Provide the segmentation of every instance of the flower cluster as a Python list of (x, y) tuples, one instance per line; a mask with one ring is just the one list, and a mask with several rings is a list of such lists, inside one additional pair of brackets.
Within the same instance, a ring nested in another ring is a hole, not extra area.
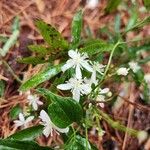
[[(62, 133), (67, 133), (69, 130), (69, 128), (62, 129), (54, 125), (51, 120), (48, 114), (43, 110), (41, 110), (40, 113), (39, 117), (41, 120), (40, 124), (42, 124), (44, 126), (43, 133), (47, 138), (49, 135), (53, 136), (53, 130), (58, 131)], [(33, 110), (38, 110), (38, 106), (41, 105), (43, 105), (43, 102), (39, 100), (39, 97), (35, 94), (31, 94), (30, 90), (29, 92), (28, 90), (25, 94), (27, 97), (28, 102), (31, 107), (32, 105)], [(19, 119), (14, 121), (16, 127), (18, 127), (27, 128), (32, 120), (34, 119), (34, 116), (30, 116), (26, 117), (25, 116), (23, 113), (19, 113), (19, 117), (18, 117)], [(21, 95), (24, 93), (20, 93)], [(57, 132), (56, 132), (57, 134), (59, 133)]]
[[(68, 54), (70, 58), (62, 68), (61, 68), (63, 72), (71, 68), (74, 68), (75, 70), (75, 75), (63, 84), (58, 85), (57, 88), (61, 90), (71, 90), (73, 97), (73, 99), (79, 102), (80, 98), (80, 96), (84, 95), (88, 95), (91, 91), (92, 90), (91, 85), (93, 84), (97, 85), (98, 83), (97, 77), (97, 73), (101, 74), (102, 75), (104, 71), (104, 65), (100, 64), (97, 62), (91, 62), (89, 59), (88, 55), (85, 53), (79, 53), (78, 50), (70, 50), (69, 49)], [(84, 69), (90, 73), (91, 74), (91, 78), (89, 78), (89, 79), (85, 77), (83, 79), (82, 70)]]

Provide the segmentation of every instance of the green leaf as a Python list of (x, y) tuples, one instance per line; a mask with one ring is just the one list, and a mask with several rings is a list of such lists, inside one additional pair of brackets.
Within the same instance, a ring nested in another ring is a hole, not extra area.
[(121, 18), (120, 14), (117, 14), (115, 18), (115, 23), (114, 28), (116, 33), (119, 33), (120, 32)]
[(18, 116), (21, 111), (22, 113), (22, 110), (19, 105), (17, 105), (11, 109), (10, 114), (11, 119), (16, 119)]
[(41, 45), (30, 45), (28, 46), (29, 50), (30, 50), (37, 53), (42, 54), (46, 54), (48, 52), (47, 48)]
[(18, 37), (19, 37), (19, 30), (14, 30), (16, 31), (13, 31), (12, 35), (10, 37), (7, 41), (2, 48), (1, 50), (0, 48), (0, 55), (4, 57), (8, 52), (11, 47), (15, 45), (16, 42)]
[(150, 16), (147, 17), (141, 21), (137, 21), (136, 24), (135, 24), (127, 30), (124, 32), (129, 32), (129, 31), (137, 29), (142, 27), (150, 23)]
[(66, 40), (64, 40), (64, 39), (61, 35), (55, 28), (50, 25), (49, 25), (44, 22), (40, 20), (38, 20), (37, 22), (36, 20), (36, 25), (42, 35), (44, 39), (51, 47), (55, 49), (58, 48), (66, 49), (68, 48), (68, 44)]
[(19, 22), (19, 18), (20, 17), (16, 16), (13, 23), (12, 27), (12, 31), (19, 30), (20, 28)]
[(22, 91), (26, 91), (37, 86), (42, 83), (50, 79), (56, 75), (61, 72), (61, 65), (56, 65), (58, 66), (51, 67), (47, 67), (47, 69), (43, 71), (40, 72), (32, 77), (24, 83), (22, 84), (19, 90)]
[(51, 148), (39, 146), (38, 144), (32, 141), (22, 141), (14, 140), (6, 139), (2, 140), (1, 138), (0, 143), (0, 150), (52, 150)]
[(43, 128), (43, 126), (42, 125), (38, 125), (38, 126), (31, 127), (17, 132), (14, 134), (8, 137), (7, 139), (22, 140), (29, 140), (29, 141), (34, 139), (42, 134)]
[(150, 11), (150, 0), (144, 0), (144, 5), (148, 11), (149, 9)]
[(126, 31), (127, 31), (135, 25), (137, 21), (138, 17), (138, 13), (136, 8), (135, 7), (131, 9), (130, 18), (126, 27)]
[(150, 51), (150, 42), (148, 43), (146, 43), (137, 47), (133, 46), (135, 47), (129, 47), (129, 49), (128, 49), (130, 53), (132, 53), (136, 54), (136, 52), (141, 51)]
[(52, 102), (52, 104), (50, 104), (48, 108), (48, 112), (53, 123), (57, 126), (61, 128), (65, 128), (70, 125), (70, 124), (74, 122), (78, 122), (82, 119), (83, 113), (82, 109), (79, 103), (72, 99), (73, 98), (67, 97), (62, 97), (55, 94), (46, 89), (41, 88), (37, 90), (39, 92), (49, 100), (53, 101)]
[(144, 64), (149, 62), (150, 60), (150, 56), (148, 56), (138, 61), (140, 64)]
[(46, 62), (46, 59), (45, 61), (43, 57), (33, 56), (29, 56), (31, 57), (20, 58), (16, 60), (20, 63), (31, 64), (35, 65), (38, 64), (42, 64)]
[(72, 33), (72, 40), (71, 47), (72, 49), (76, 49), (78, 46), (80, 42), (81, 38), (82, 23), (82, 11), (81, 10), (79, 11), (75, 14), (73, 18), (71, 31)]
[(18, 37), (19, 37), (19, 32), (20, 34), (19, 29), (19, 19), (20, 18), (16, 17), (13, 24), (12, 29), (12, 34), (8, 40), (6, 42), (2, 48), (2, 50), (0, 47), (0, 55), (3, 57), (7, 54), (10, 48), (15, 45)]
[(66, 146), (65, 145), (64, 150), (96, 150), (98, 149), (93, 146), (93, 148), (90, 143), (84, 138), (78, 135), (76, 135), (70, 140), (68, 140), (70, 141), (65, 144)]
[(123, 0), (108, 0), (108, 2), (107, 6), (105, 10), (106, 10), (106, 13), (110, 13), (116, 10), (118, 6), (122, 1)]
[(87, 41), (85, 44), (86, 46), (80, 49), (81, 52), (85, 52), (89, 54), (89, 55), (93, 55), (104, 52), (104, 51), (108, 52), (106, 51), (111, 51), (113, 47), (113, 44), (107, 43), (101, 40), (89, 40), (91, 41)]
[(0, 96), (1, 98), (4, 94), (5, 90), (5, 85), (4, 81), (0, 80)]

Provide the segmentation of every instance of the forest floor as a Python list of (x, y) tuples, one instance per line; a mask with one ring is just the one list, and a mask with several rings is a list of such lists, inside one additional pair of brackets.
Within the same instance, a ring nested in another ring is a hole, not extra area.
[[(99, 4), (96, 8), (92, 10), (87, 8), (85, 0), (81, 1), (82, 0), (38, 0), (34, 1), (28, 0), (0, 0), (0, 33), (7, 36), (11, 35), (11, 27), (13, 20), (15, 16), (19, 16), (20, 20), (20, 35), (18, 41), (15, 46), (11, 48), (5, 59), (14, 71), (16, 75), (24, 80), (30, 76), (36, 73), (40, 68), (39, 66), (35, 67), (31, 65), (20, 64), (15, 60), (19, 57), (23, 57), (31, 55), (29, 50), (28, 52), (27, 46), (34, 43), (39, 43), (42, 41), (42, 37), (38, 33), (34, 23), (35, 19), (41, 19), (47, 23), (52, 25), (56, 27), (62, 34), (66, 39), (70, 40), (70, 30), (72, 18), (75, 13), (79, 8), (83, 8), (84, 12), (84, 28), (90, 27), (91, 30), (94, 36), (96, 36), (100, 27), (113, 24), (116, 14), (120, 12), (122, 19), (122, 27), (126, 25), (129, 18), (129, 14), (128, 10), (117, 10), (110, 14), (105, 14), (104, 12), (106, 5), (106, 0), (100, 0)], [(105, 110), (116, 120), (120, 121), (127, 126), (136, 129), (146, 130), (146, 131), (150, 132), (150, 109), (148, 105), (144, 105), (140, 99), (140, 98), (136, 96), (136, 88), (132, 83), (129, 89), (126, 94), (128, 101), (124, 101), (119, 110), (115, 111), (111, 110), (106, 107)], [(13, 124), (12, 120), (10, 118), (9, 114), (12, 108), (18, 104), (24, 109), (26, 108), (26, 96), (20, 95), (17, 89), (19, 88), (20, 84), (12, 75), (7, 68), (1, 65), (0, 68), (0, 73), (4, 78), (6, 85), (4, 94), (3, 98), (0, 98), (0, 138), (5, 138), (12, 134), (17, 130)], [(106, 133), (101, 140), (95, 135), (89, 132), (89, 138), (91, 142), (98, 145), (99, 149), (106, 150), (114, 150), (116, 146), (124, 150), (141, 150), (145, 148), (146, 150), (150, 149), (150, 139), (149, 139), (143, 143), (139, 143), (137, 139), (129, 136), (125, 133), (120, 132), (111, 128), (106, 122), (102, 122), (106, 132)], [(57, 134), (52, 137), (47, 139), (43, 137), (37, 138), (38, 142), (42, 145), (50, 145), (54, 141), (57, 143), (62, 143), (61, 139)], [(138, 34), (144, 37), (145, 36), (150, 35), (150, 26), (146, 26)], [(148, 63), (144, 68), (145, 72), (150, 72), (150, 64)], [(131, 40), (135, 36), (132, 32), (126, 38)], [(142, 1), (138, 0), (138, 2), (142, 8), (143, 4)], [(141, 18), (145, 17), (141, 14)]]

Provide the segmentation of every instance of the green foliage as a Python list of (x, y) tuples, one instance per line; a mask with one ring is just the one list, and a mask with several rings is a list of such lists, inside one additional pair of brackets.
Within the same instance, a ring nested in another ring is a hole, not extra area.
[(144, 2), (144, 4), (147, 10), (150, 10), (150, 0), (143, 0)]
[(6, 55), (10, 48), (16, 44), (17, 39), (19, 36), (19, 20), (17, 16), (14, 21), (14, 23), (12, 27), (12, 31), (13, 29), (12, 34), (10, 37), (6, 42), (2, 48), (1, 50), (0, 48), (0, 55), (3, 57)]
[(131, 10), (130, 14), (130, 18), (127, 25), (125, 30), (127, 31), (131, 28), (136, 24), (138, 18), (138, 14), (136, 6), (135, 8), (134, 6)]
[(3, 139), (5, 140), (0, 140), (0, 149), (3, 150), (52, 150), (51, 148), (39, 146), (38, 144), (32, 141), (21, 141), (17, 140)]
[(28, 141), (32, 140), (41, 135), (43, 130), (43, 126), (42, 125), (38, 125), (38, 126), (31, 127), (17, 132), (7, 138), (8, 139), (21, 140), (21, 141), (24, 140), (28, 140)]
[(5, 85), (4, 81), (0, 80), (0, 97), (3, 97), (5, 90)]
[(74, 15), (72, 23), (72, 30), (71, 28), (72, 35), (72, 39), (71, 48), (74, 49), (75, 49), (79, 46), (81, 38), (82, 23), (82, 11), (81, 10), (79, 11)]
[(66, 147), (65, 145), (64, 150), (98, 150), (96, 148), (92, 147), (88, 141), (84, 138), (79, 135), (74, 135), (68, 142), (67, 144), (66, 142)]
[(122, 1), (123, 0), (108, 0), (108, 3), (106, 9), (105, 9), (107, 13), (110, 13), (116, 10), (118, 6)]
[(43, 54), (44, 55), (48, 53), (49, 52), (48, 49), (41, 45), (30, 45), (28, 46), (29, 50), (30, 50), (39, 54)]
[(90, 55), (93, 55), (104, 52), (110, 52), (112, 50), (113, 46), (113, 44), (105, 43), (107, 42), (100, 40), (93, 39), (86, 41), (84, 45), (86, 45), (84, 47), (80, 49), (81, 52), (85, 52)]
[(144, 19), (140, 21), (138, 21), (132, 26), (125, 31), (127, 32), (131, 31), (137, 29), (138, 29), (150, 23), (150, 16), (149, 16)]
[(52, 104), (50, 104), (48, 108), (48, 112), (50, 116), (50, 117), (55, 125), (61, 128), (65, 128), (66, 127), (72, 123), (81, 121), (82, 117), (82, 109), (79, 103), (72, 99), (73, 98), (67, 97), (62, 97), (57, 95), (53, 93), (48, 90), (44, 89), (40, 88), (42, 89), (38, 89), (38, 93), (39, 92), (49, 100), (53, 101), (52, 102)]
[(48, 61), (44, 60), (44, 58), (43, 57), (31, 56), (30, 57), (20, 58), (17, 60), (19, 63), (31, 64), (35, 65), (38, 64), (42, 64)]
[(36, 25), (44, 39), (49, 45), (51, 48), (55, 49), (59, 48), (62, 49), (66, 49), (68, 48), (68, 44), (66, 40), (64, 40), (64, 39), (61, 35), (55, 28), (50, 25), (47, 24), (41, 20), (37, 20), (36, 23)]
[(22, 110), (19, 105), (17, 105), (11, 109), (10, 114), (11, 119), (16, 119), (18, 117), (19, 113), (23, 112), (22, 111)]
[(40, 72), (32, 77), (20, 86), (20, 90), (22, 91), (26, 91), (37, 86), (42, 83), (50, 79), (56, 75), (61, 72), (61, 65), (56, 65), (58, 66), (50, 67), (48, 65), (47, 69), (44, 69), (46, 70)]
[(118, 13), (115, 18), (115, 27), (114, 25), (115, 32), (119, 34), (120, 32), (121, 21), (121, 17)]

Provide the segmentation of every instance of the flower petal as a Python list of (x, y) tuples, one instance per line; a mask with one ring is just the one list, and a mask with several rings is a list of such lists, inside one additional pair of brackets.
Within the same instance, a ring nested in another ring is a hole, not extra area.
[(33, 109), (36, 110), (38, 109), (38, 105), (35, 100), (32, 104)]
[(53, 128), (49, 126), (45, 126), (43, 132), (43, 134), (47, 137), (51, 134), (53, 129), (51, 129)]
[(76, 64), (76, 74), (75, 75), (77, 79), (82, 79), (82, 75), (79, 63), (77, 66)]
[(93, 72), (93, 70), (91, 66), (89, 65), (87, 61), (82, 61), (81, 65), (87, 70), (90, 72)]
[(23, 122), (25, 121), (24, 115), (21, 113), (19, 113), (19, 120)]
[(91, 82), (95, 84), (96, 86), (98, 82), (96, 79), (96, 71), (93, 71), (91, 77)]
[(63, 90), (68, 90), (72, 89), (72, 85), (69, 83), (65, 83), (67, 84), (61, 84), (57, 86), (58, 89)]
[(75, 89), (72, 91), (73, 97), (73, 99), (77, 101), (78, 103), (80, 99), (80, 90), (79, 89)]
[(46, 123), (50, 123), (51, 122), (49, 117), (47, 113), (43, 110), (41, 110), (39, 118), (43, 121), (42, 122)]
[(24, 123), (18, 120), (15, 120), (14, 122), (16, 127), (22, 126)]
[(84, 84), (81, 86), (82, 90), (82, 94), (86, 94), (86, 95), (90, 93), (92, 89), (91, 88), (90, 84)]
[(39, 100), (37, 102), (38, 105), (43, 105), (43, 102)]
[(58, 131), (62, 133), (67, 133), (69, 130), (68, 126), (67, 128), (59, 128), (55, 126), (53, 127)]
[(70, 68), (73, 67), (74, 63), (72, 60), (68, 60), (65, 65), (64, 64), (61, 68), (61, 70), (64, 72)]
[(78, 56), (78, 55), (77, 51), (71, 50), (70, 51), (69, 49), (68, 54), (71, 58), (74, 58)]
[(34, 118), (34, 116), (30, 116), (24, 121), (27, 123), (33, 120)]
[(110, 91), (109, 88), (105, 88), (100, 90), (100, 94), (105, 94), (109, 92)]

